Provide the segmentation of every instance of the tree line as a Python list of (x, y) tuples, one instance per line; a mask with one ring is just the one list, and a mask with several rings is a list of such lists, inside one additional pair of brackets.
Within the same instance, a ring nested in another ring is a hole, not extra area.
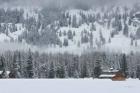
[[(45, 53), (41, 54), (38, 52), (30, 52), (32, 51), (24, 52), (17, 51), (11, 52), (13, 51), (8, 51), (0, 55), (0, 69), (2, 72), (0, 76), (2, 78), (92, 78), (99, 78), (100, 74), (107, 68), (112, 68), (117, 69), (122, 71), (127, 78), (140, 78), (140, 64), (139, 66), (140, 60), (140, 54), (136, 53), (137, 54), (132, 53), (128, 55), (119, 53), (110, 53), (100, 52), (84, 53), (80, 55), (76, 55), (67, 53), (61, 54), (47, 54)], [(8, 75), (7, 71), (11, 72)]]

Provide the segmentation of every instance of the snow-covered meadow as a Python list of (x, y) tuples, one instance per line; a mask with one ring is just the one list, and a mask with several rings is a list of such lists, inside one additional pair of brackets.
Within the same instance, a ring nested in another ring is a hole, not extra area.
[(105, 80), (87, 79), (56, 79), (52, 80), (46, 79), (39, 79), (41, 80), (35, 79), (29, 80), (24, 79), (14, 80), (4, 79), (6, 80), (0, 80), (0, 93), (139, 93), (140, 84), (139, 80), (135, 79), (129, 79), (125, 81), (117, 81)]

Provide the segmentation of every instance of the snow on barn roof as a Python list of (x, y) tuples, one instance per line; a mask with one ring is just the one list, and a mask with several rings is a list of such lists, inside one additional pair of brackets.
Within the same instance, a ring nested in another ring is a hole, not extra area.
[(106, 74), (102, 74), (98, 77), (101, 78), (106, 78), (104, 77), (109, 78), (111, 78), (115, 76), (115, 74), (110, 74), (112, 75)]
[(112, 70), (108, 69), (110, 70), (102, 70), (102, 72), (118, 72), (119, 70), (114, 69)]

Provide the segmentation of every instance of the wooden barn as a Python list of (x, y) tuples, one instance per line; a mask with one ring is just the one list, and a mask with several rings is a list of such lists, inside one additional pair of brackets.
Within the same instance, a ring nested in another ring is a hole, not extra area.
[(115, 74), (116, 75), (112, 77), (112, 80), (115, 81), (122, 81), (126, 80), (126, 78), (124, 74), (120, 71), (119, 71)]
[(110, 70), (103, 70), (101, 76), (100, 74), (99, 79), (111, 79), (113, 81), (122, 81), (126, 80), (125, 76), (121, 71), (117, 70), (115, 70), (111, 68)]

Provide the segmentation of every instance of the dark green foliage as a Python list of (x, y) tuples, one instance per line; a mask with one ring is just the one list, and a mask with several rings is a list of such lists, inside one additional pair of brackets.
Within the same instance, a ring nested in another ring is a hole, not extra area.
[(128, 33), (129, 29), (127, 24), (125, 24), (123, 32), (124, 35), (128, 37), (129, 31)]
[(73, 18), (72, 21), (72, 27), (77, 28), (78, 28), (77, 18), (75, 14), (72, 18)]
[(68, 26), (69, 25), (68, 22), (67, 18), (69, 17), (68, 13), (67, 15), (63, 14), (62, 13), (59, 20), (59, 24), (62, 28), (64, 26)]
[(136, 38), (139, 39), (140, 39), (140, 26), (137, 30), (136, 34)]
[(68, 34), (68, 39), (72, 40), (73, 39), (73, 35), (71, 30), (69, 30), (67, 36)]
[(63, 47), (64, 45), (66, 48), (69, 44), (68, 39), (64, 39)]
[(87, 73), (88, 70), (87, 65), (84, 61), (84, 63), (82, 67), (81, 74), (81, 78), (85, 78), (88, 77), (88, 71)]
[(59, 8), (51, 7), (45, 7), (47, 8), (43, 8), (41, 12), (41, 13), (43, 17), (41, 19), (42, 21), (46, 26), (53, 23), (54, 21), (59, 20), (61, 16), (61, 12)]
[(1, 65), (0, 63), (0, 70), (3, 72), (0, 74), (0, 78), (7, 78), (8, 76), (6, 72), (6, 64), (4, 56), (1, 56), (0, 61)]
[(12, 68), (9, 76), (11, 77), (9, 78), (20, 78), (21, 77), (20, 73), (19, 69), (20, 71), (19, 61), (18, 63), (17, 57), (19, 57), (15, 54), (14, 53), (13, 62), (13, 67)]
[(76, 34), (74, 30), (73, 32), (73, 36), (77, 35)]
[(90, 36), (90, 47), (93, 47), (93, 33), (91, 31)]
[[(1, 57), (0, 62), (2, 62), (2, 64), (0, 64), (2, 68), (1, 70), (3, 71), (2, 75), (0, 75), (1, 78), (7, 78), (6, 70), (7, 71), (11, 71), (10, 75), (8, 76), (11, 78), (88, 78), (92, 77), (95, 78), (99, 78), (100, 74), (101, 74), (104, 67), (113, 67), (113, 68), (121, 70), (126, 77), (140, 78), (139, 77), (139, 66), (140, 54), (136, 54), (134, 53), (131, 55), (128, 54), (128, 55), (116, 53), (108, 53), (98, 52), (84, 53), (80, 55), (64, 53), (65, 54), (48, 54), (42, 53), (44, 54), (38, 53), (34, 53), (30, 51), (28, 52), (20, 52), (20, 54), (19, 56), (19, 52), (6, 52), (3, 57), (1, 54)], [(22, 75), (21, 76), (21, 77), (18, 76)], [(22, 59), (23, 61), (20, 60)]]
[(96, 61), (96, 62), (94, 70), (94, 76), (95, 78), (99, 78), (100, 75), (102, 71), (101, 68), (101, 60), (99, 59), (97, 60)]
[(4, 60), (5, 62), (4, 57), (1, 57), (0, 60), (0, 69), (1, 71), (4, 70), (5, 66)]
[(117, 31), (121, 31), (122, 29), (122, 24), (120, 20), (118, 23), (118, 25), (116, 29)]
[(22, 23), (24, 20), (23, 16), (24, 12), (22, 9), (18, 10), (17, 9), (11, 10), (12, 9), (7, 9), (7, 11), (4, 10), (4, 8), (1, 8), (0, 11), (0, 23), (15, 23), (13, 24), (18, 23)]
[(128, 75), (128, 65), (126, 59), (126, 55), (124, 53), (122, 56), (121, 65), (121, 69), (123, 73), (125, 76), (126, 78)]
[(30, 50), (29, 51), (29, 55), (27, 61), (27, 78), (33, 78), (34, 76), (33, 67), (33, 63), (32, 54)]
[(100, 39), (103, 45), (107, 42), (106, 41), (104, 37), (103, 36), (102, 32), (100, 30)]
[(81, 42), (84, 43), (88, 43), (89, 41), (89, 39), (87, 35), (81, 37)]
[(51, 62), (49, 70), (49, 78), (55, 78), (55, 71), (54, 64), (55, 63)]
[(140, 66), (138, 64), (137, 69), (136, 73), (137, 71), (136, 75), (137, 73), (137, 78), (139, 78), (140, 80)]
[(57, 67), (56, 73), (56, 77), (61, 78), (65, 78), (65, 73), (64, 66), (60, 65)]

